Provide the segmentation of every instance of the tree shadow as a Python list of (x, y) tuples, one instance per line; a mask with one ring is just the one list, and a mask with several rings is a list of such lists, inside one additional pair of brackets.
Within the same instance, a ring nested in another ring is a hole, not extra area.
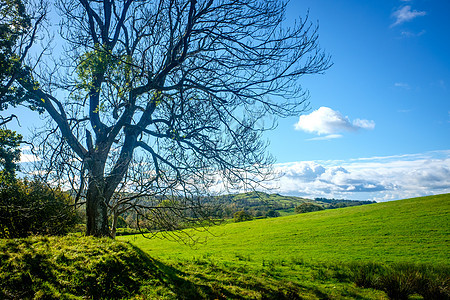
[[(306, 289), (298, 285), (291, 282), (277, 285), (268, 285), (263, 282), (253, 280), (252, 276), (236, 270), (231, 270), (214, 265), (207, 262), (198, 262), (197, 266), (205, 265), (205, 272), (213, 270), (210, 276), (206, 273), (186, 272), (164, 263), (151, 257), (146, 253), (132, 244), (133, 249), (138, 253), (142, 261), (146, 261), (146, 269), (150, 271), (153, 278), (157, 280), (174, 294), (177, 299), (252, 299), (256, 298), (265, 299), (275, 299), (286, 300), (303, 299), (301, 295)], [(326, 299), (326, 295), (314, 290), (314, 293), (321, 299)]]
[(154, 279), (156, 279), (166, 288), (176, 295), (176, 299), (229, 299), (227, 298), (237, 299), (241, 298), (239, 295), (220, 288), (220, 286), (216, 280), (209, 280), (205, 277), (201, 278), (201, 282), (205, 282), (208, 284), (201, 284), (195, 283), (185, 278), (191, 276), (189, 274), (153, 258), (136, 246), (130, 244), (136, 253), (140, 256), (140, 260), (145, 261), (146, 265), (145, 267), (151, 274), (140, 274), (149, 279), (149, 275)]
[[(232, 267), (225, 265), (218, 265), (208, 260), (197, 260), (186, 262), (178, 262), (172, 265), (153, 258), (147, 253), (130, 243), (112, 243), (102, 247), (93, 239), (88, 246), (78, 245), (76, 241), (62, 241), (68, 244), (73, 243), (77, 245), (65, 245), (62, 251), (53, 251), (54, 243), (50, 243), (44, 238), (32, 239), (10, 240), (5, 243), (0, 243), (0, 299), (31, 299), (35, 298), (50, 299), (81, 297), (88, 299), (151, 299), (156, 298), (175, 299), (299, 299), (315, 297), (319, 299), (328, 299), (329, 295), (318, 287), (284, 280), (268, 273), (255, 276), (246, 266)], [(355, 299), (365, 299), (354, 294)], [(40, 247), (35, 247), (36, 242), (40, 242)]]

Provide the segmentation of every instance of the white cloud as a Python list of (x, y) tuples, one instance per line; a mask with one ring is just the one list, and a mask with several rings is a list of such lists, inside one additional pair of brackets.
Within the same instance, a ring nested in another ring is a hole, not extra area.
[(426, 12), (424, 11), (411, 10), (411, 6), (410, 5), (406, 5), (393, 12), (392, 16), (395, 18), (395, 22), (390, 26), (393, 27), (399, 25), (405, 22), (411, 21), (417, 17), (426, 15)]
[(402, 36), (407, 37), (419, 37), (425, 34), (426, 32), (425, 30), (421, 30), (420, 32), (403, 31), (401, 33)]
[(365, 129), (369, 129), (371, 130), (375, 128), (375, 122), (372, 120), (359, 119), (355, 119), (353, 122), (353, 126), (357, 128)]
[(282, 174), (278, 181), (272, 181), (269, 185), (279, 193), (313, 198), (318, 197), (341, 198), (382, 201), (435, 194), (450, 193), (450, 150), (415, 154), (366, 158), (361, 158), (343, 161), (317, 161), (285, 163), (276, 165), (276, 169)]
[(323, 140), (327, 140), (340, 138), (343, 136), (340, 134), (332, 134), (324, 136), (323, 136), (307, 139), (307, 141), (312, 141)]
[(31, 152), (31, 147), (29, 146), (25, 146), (20, 149), (21, 152), (20, 157), (20, 162), (18, 163), (30, 163), (39, 161), (42, 160)]
[(406, 89), (410, 89), (410, 87), (408, 83), (398, 82), (397, 82), (393, 85), (396, 87), (398, 87)]
[(345, 116), (345, 117), (339, 112), (327, 107), (321, 107), (307, 115), (303, 115), (299, 117), (299, 121), (294, 125), (296, 130), (301, 130), (310, 133), (314, 133), (320, 135), (324, 135), (326, 136), (310, 139), (311, 140), (317, 140), (332, 139), (342, 137), (339, 133), (350, 131), (355, 131), (359, 129), (373, 129), (375, 126), (375, 122), (371, 120), (357, 119), (351, 122), (349, 118)]

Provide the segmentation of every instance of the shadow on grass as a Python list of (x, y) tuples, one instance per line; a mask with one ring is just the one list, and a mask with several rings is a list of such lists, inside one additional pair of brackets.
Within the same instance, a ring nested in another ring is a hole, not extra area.
[(153, 258), (136, 246), (130, 244), (133, 249), (139, 256), (142, 262), (145, 262), (145, 268), (140, 268), (148, 270), (149, 274), (142, 274), (147, 280), (151, 279), (152, 283), (148, 282), (146, 283), (151, 285), (156, 284), (161, 284), (168, 290), (178, 299), (204, 299), (206, 295), (207, 299), (213, 298), (216, 299), (220, 299), (220, 295), (216, 295), (215, 291), (211, 287), (204, 285), (197, 285), (190, 281), (184, 278), (189, 275), (171, 266), (165, 264)]
[(214, 280), (204, 280), (194, 283), (190, 275), (174, 267), (152, 258), (140, 249), (130, 244), (101, 240), (89, 239), (57, 238), (33, 237), (33, 238), (10, 240), (0, 240), (0, 299), (62, 299), (76, 298), (99, 299), (126, 299), (140, 297), (146, 299), (162, 298), (167, 299), (222, 299), (229, 298), (240, 299), (239, 295), (222, 288), (220, 284)]
[[(247, 275), (243, 272), (239, 270), (231, 270), (219, 267), (211, 263), (203, 261), (192, 262), (182, 267), (184, 271), (168, 265), (151, 257), (146, 253), (137, 247), (132, 245), (133, 248), (147, 265), (145, 269), (152, 270), (150, 275), (171, 292), (174, 298), (179, 299), (253, 299), (257, 298), (262, 299), (302, 299), (301, 294), (306, 291), (306, 288), (291, 282), (287, 282), (275, 284), (271, 284), (257, 280), (252, 275)], [(326, 295), (318, 290), (310, 291), (309, 289), (308, 294), (312, 293), (320, 299), (327, 299)]]
[[(393, 299), (405, 298), (414, 293), (422, 295), (426, 299), (448, 299), (449, 273), (447, 268), (420, 267), (413, 265), (401, 265), (385, 266), (377, 264), (326, 266), (315, 266), (311, 282), (287, 281), (284, 276), (279, 276), (276, 266), (264, 268), (260, 270), (241, 265), (222, 264), (208, 260), (176, 261), (171, 265), (153, 258), (139, 248), (129, 243), (117, 242), (106, 239), (64, 237), (56, 238), (35, 237), (27, 239), (0, 240), (0, 299), (179, 299), (295, 299), (312, 298), (329, 299), (327, 284), (338, 282), (352, 284), (364, 288), (371, 288), (383, 291)], [(358, 299), (365, 299), (358, 289), (349, 287), (332, 291), (335, 297)]]

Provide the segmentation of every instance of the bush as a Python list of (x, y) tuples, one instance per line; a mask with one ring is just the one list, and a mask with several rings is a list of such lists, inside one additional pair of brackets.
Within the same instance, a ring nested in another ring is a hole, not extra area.
[(18, 168), (17, 164), (20, 160), (20, 150), (19, 148), (22, 141), (22, 136), (13, 131), (6, 129), (0, 129), (0, 181), (6, 181), (11, 182), (15, 177), (15, 173)]
[(251, 215), (248, 213), (244, 211), (236, 211), (238, 212), (234, 213), (234, 222), (239, 222), (248, 221), (253, 219)]
[(270, 210), (266, 213), (266, 217), (272, 218), (277, 217), (281, 216), (279, 215), (281, 214), (277, 211), (272, 209)]
[(29, 181), (17, 179), (11, 182), (0, 182), (0, 238), (16, 238), (28, 236), (32, 234), (49, 235), (56, 235), (65, 234), (75, 226), (79, 220), (77, 213), (71, 205), (71, 197), (58, 189), (52, 189), (42, 182), (38, 180)]
[(298, 213), (304, 213), (318, 211), (325, 209), (321, 206), (316, 204), (310, 203), (303, 203), (296, 207), (295, 208), (295, 212)]

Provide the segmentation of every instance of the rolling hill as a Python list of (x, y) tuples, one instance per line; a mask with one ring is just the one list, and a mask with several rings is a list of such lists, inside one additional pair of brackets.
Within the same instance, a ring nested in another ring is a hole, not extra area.
[(155, 239), (149, 240), (139, 236), (120, 238), (131, 242), (153, 256), (166, 259), (201, 257), (205, 256), (220, 260), (235, 261), (242, 257), (249, 257), (250, 262), (260, 264), (263, 260), (282, 259), (287, 260), (299, 258), (316, 262), (335, 261), (417, 262), (435, 264), (449, 264), (450, 250), (449, 233), (450, 194), (441, 195), (358, 206), (276, 218), (229, 224), (209, 228), (207, 232), (187, 231), (188, 235), (183, 237), (199, 241), (194, 247), (183, 246), (176, 241)]

